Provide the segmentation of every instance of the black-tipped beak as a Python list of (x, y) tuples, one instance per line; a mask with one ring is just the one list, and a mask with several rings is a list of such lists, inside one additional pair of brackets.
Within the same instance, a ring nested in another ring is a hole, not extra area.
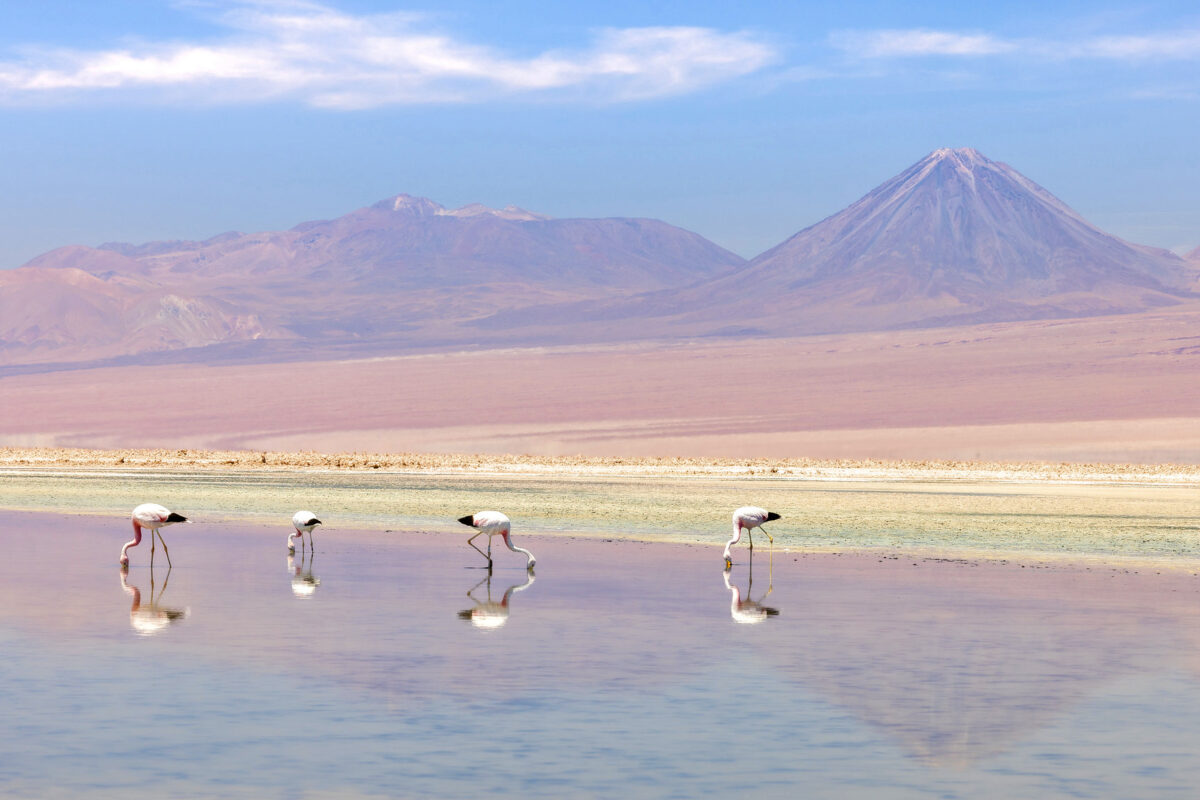
[(184, 522), (188, 522), (187, 518), (177, 513), (171, 512), (165, 522), (173, 523)]
[(468, 515), (456, 519), (461, 523), (468, 526), (473, 526), (474, 515)]
[(781, 515), (777, 513), (773, 512), (768, 512), (766, 519), (766, 521), (771, 521), (781, 519)]

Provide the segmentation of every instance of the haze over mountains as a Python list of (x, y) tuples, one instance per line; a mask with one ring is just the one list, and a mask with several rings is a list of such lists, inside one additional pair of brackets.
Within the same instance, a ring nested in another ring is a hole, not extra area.
[(63, 247), (42, 255), (20, 269), (0, 271), (0, 364), (86, 363), (104, 359), (200, 360), (318, 358), (414, 351), (424, 349), (743, 335), (779, 336), (1129, 313), (1200, 300), (1200, 250), (1183, 259), (1167, 251), (1131, 244), (1096, 229), (1039, 185), (970, 149), (939, 149), (839, 213), (810, 227), (748, 262), (691, 232), (649, 219), (553, 219), (512, 207), (498, 210), (476, 205), (450, 210), (426, 199), (400, 195), (332, 220), (303, 223), (283, 233), (226, 234), (203, 241)]

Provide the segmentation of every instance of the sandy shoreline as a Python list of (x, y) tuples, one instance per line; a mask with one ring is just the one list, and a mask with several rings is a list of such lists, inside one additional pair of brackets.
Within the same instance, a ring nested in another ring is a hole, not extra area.
[(555, 477), (578, 476), (711, 477), (820, 480), (1046, 482), (1179, 485), (1200, 484), (1200, 465), (848, 459), (743, 459), (668, 457), (610, 457), (468, 454), (343, 452), (339, 453), (177, 449), (110, 449), (0, 447), (0, 469), (36, 470), (105, 469), (174, 469), (207, 471), (286, 470), (380, 471), (419, 474), (499, 474)]

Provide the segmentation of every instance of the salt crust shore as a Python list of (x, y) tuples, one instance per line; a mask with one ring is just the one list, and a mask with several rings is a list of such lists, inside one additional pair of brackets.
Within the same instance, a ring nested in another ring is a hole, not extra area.
[(142, 449), (96, 450), (89, 449), (4, 447), (0, 449), (0, 468), (55, 469), (90, 468), (212, 470), (380, 471), (421, 474), (568, 476), (720, 477), (813, 480), (1027, 482), (1048, 482), (1138, 485), (1200, 485), (1200, 465), (899, 460), (737, 459), (666, 457), (662, 458), (570, 457), (410, 453), (341, 453)]

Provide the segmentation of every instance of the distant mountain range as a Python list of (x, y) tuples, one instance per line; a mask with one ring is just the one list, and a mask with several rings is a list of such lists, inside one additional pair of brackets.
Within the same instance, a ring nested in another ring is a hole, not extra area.
[(971, 149), (939, 149), (845, 209), (747, 262), (696, 234), (649, 219), (552, 219), (513, 207), (494, 209), (475, 204), (451, 211), (427, 199), (400, 195), (329, 221), (306, 222), (284, 232), (229, 233), (206, 240), (63, 247), (45, 254), (16, 270), (0, 271), (0, 364), (67, 362), (323, 357), (455, 347), (565, 343), (722, 335), (774, 336), (1125, 313), (1200, 299), (1200, 247), (1186, 257), (1122, 241), (1095, 228), (1051, 194), (1014, 170)]

